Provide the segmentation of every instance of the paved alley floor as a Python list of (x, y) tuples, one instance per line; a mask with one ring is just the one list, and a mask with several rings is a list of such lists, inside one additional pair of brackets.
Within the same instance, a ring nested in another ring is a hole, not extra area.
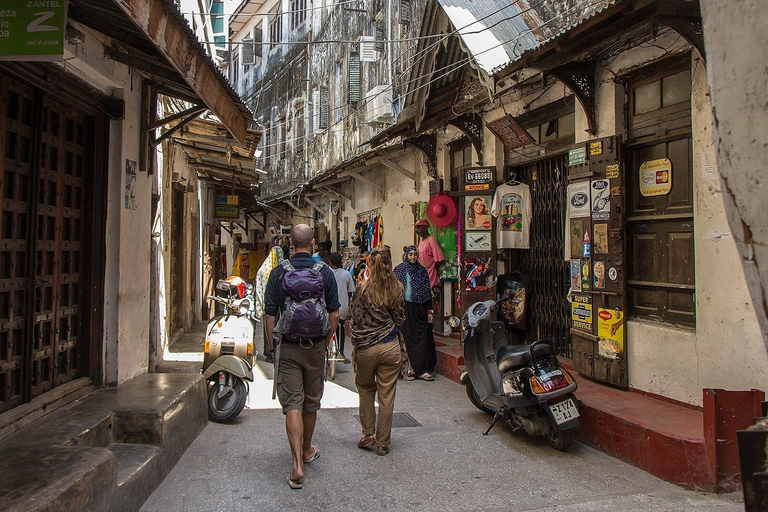
[(438, 376), (434, 382), (415, 381), (398, 383), (395, 413), (408, 413), (420, 426), (394, 428), (391, 452), (385, 458), (355, 446), (361, 434), (357, 416), (357, 397), (351, 365), (339, 364), (335, 382), (328, 380), (313, 442), (320, 445), (321, 457), (305, 469), (305, 485), (303, 490), (291, 490), (285, 481), (292, 465), (278, 402), (271, 401), (272, 366), (260, 359), (255, 369), (256, 381), (251, 386), (248, 408), (231, 424), (210, 423), (143, 507), (144, 511), (390, 510), (643, 511), (743, 511), (739, 495), (719, 496), (685, 490), (575, 441), (568, 453), (555, 452), (543, 438), (533, 438), (499, 423), (488, 437), (481, 436), (490, 418), (471, 405), (462, 386)]

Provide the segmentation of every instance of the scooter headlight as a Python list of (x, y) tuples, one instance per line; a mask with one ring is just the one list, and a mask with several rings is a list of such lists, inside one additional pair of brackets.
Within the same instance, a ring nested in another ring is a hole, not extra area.
[(243, 315), (247, 315), (250, 309), (250, 301), (246, 299), (240, 301), (238, 305), (238, 310), (239, 314)]

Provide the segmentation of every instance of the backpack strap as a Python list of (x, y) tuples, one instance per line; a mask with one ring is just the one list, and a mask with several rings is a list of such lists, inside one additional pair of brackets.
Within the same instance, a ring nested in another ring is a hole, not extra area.
[(290, 262), (289, 259), (284, 259), (281, 263), (281, 267), (287, 272), (291, 272), (296, 270)]
[(321, 273), (322, 268), (326, 266), (324, 262), (320, 261), (322, 262), (317, 262), (311, 267), (312, 269), (313, 270), (319, 273)]

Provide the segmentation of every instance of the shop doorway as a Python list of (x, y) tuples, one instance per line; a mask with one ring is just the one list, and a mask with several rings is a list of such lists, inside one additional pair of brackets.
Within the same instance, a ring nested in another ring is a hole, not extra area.
[[(96, 327), (103, 297), (103, 286), (96, 276), (98, 256), (103, 249), (103, 231), (97, 227), (106, 214), (100, 198), (104, 193), (102, 171), (95, 172), (102, 162), (97, 148), (105, 148), (106, 135), (100, 115), (65, 93), (51, 92), (29, 85), (26, 79), (39, 69), (17, 66), (13, 75), (0, 68), (0, 154), (3, 158), (0, 179), (0, 196), (3, 200), (0, 218), (0, 413), (26, 402), (60, 385), (80, 377), (98, 375), (99, 361), (92, 356), (99, 351), (100, 327)], [(72, 86), (62, 77), (62, 90)], [(99, 297), (99, 304), (94, 305), (94, 297)]]
[(171, 333), (184, 328), (184, 320), (185, 302), (183, 298), (185, 294), (184, 263), (185, 259), (184, 240), (184, 191), (173, 186), (172, 191), (172, 202), (171, 263)]
[(517, 269), (530, 278), (533, 288), (530, 298), (526, 329), (526, 339), (530, 341), (551, 337), (555, 338), (558, 355), (569, 358), (573, 358), (573, 348), (569, 322), (569, 304), (567, 299), (570, 278), (569, 269), (564, 260), (564, 228), (566, 212), (566, 198), (568, 159), (567, 153), (524, 164), (507, 167), (505, 180), (509, 180), (514, 172), (518, 181), (530, 186), (533, 209), (530, 238), (530, 250), (509, 250), (510, 271)]

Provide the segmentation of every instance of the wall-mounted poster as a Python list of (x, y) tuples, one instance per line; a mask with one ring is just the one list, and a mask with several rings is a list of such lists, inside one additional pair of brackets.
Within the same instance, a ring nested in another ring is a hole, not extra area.
[(672, 181), (672, 165), (670, 160), (665, 158), (644, 162), (639, 168), (640, 191), (643, 196), (654, 196), (667, 194), (671, 191)]
[(491, 200), (491, 196), (470, 196), (465, 197), (465, 230), (491, 230), (491, 212), (490, 208)]
[(464, 263), (465, 291), (476, 291), (480, 292), (487, 291), (488, 287), (486, 283), (487, 279), (493, 274), (492, 261), (492, 256), (479, 256), (469, 255), (464, 258), (465, 264)]
[(570, 254), (571, 258), (578, 258), (583, 257), (583, 245), (584, 237), (587, 227), (588, 219), (570, 219), (570, 227), (569, 232), (570, 244)]
[(598, 352), (601, 357), (613, 359), (617, 359), (623, 351), (623, 344), (624, 336), (623, 332), (624, 316), (622, 311), (598, 308), (598, 335), (599, 339), (598, 346)]
[(608, 180), (593, 180), (591, 184), (592, 219), (606, 221), (610, 219), (610, 189)]
[(491, 233), (487, 232), (473, 232), (467, 231), (465, 234), (465, 241), (464, 250), (468, 252), (491, 252), (492, 248), (491, 241)]
[(594, 252), (596, 254), (606, 254), (609, 252), (608, 241), (608, 225), (604, 223), (594, 224), (593, 229), (594, 242), (593, 240)]
[(590, 259), (581, 259), (581, 277), (582, 281), (581, 288), (584, 292), (591, 290), (591, 278)]
[(571, 292), (581, 292), (581, 264), (580, 260), (570, 260), (570, 268), (571, 288)]
[(593, 278), (593, 289), (597, 290), (605, 288), (605, 266), (604, 262), (600, 261), (594, 261)]
[(589, 217), (591, 204), (590, 199), (590, 184), (587, 180), (583, 182), (570, 184), (568, 187), (568, 216), (571, 218), (576, 218)]
[(592, 314), (592, 297), (587, 295), (573, 295), (571, 305), (572, 323), (572, 327), (585, 330), (591, 332), (593, 323)]
[(125, 206), (124, 204), (125, 209), (133, 210), (137, 210), (136, 190), (137, 168), (137, 163), (138, 162), (126, 159), (125, 168)]

